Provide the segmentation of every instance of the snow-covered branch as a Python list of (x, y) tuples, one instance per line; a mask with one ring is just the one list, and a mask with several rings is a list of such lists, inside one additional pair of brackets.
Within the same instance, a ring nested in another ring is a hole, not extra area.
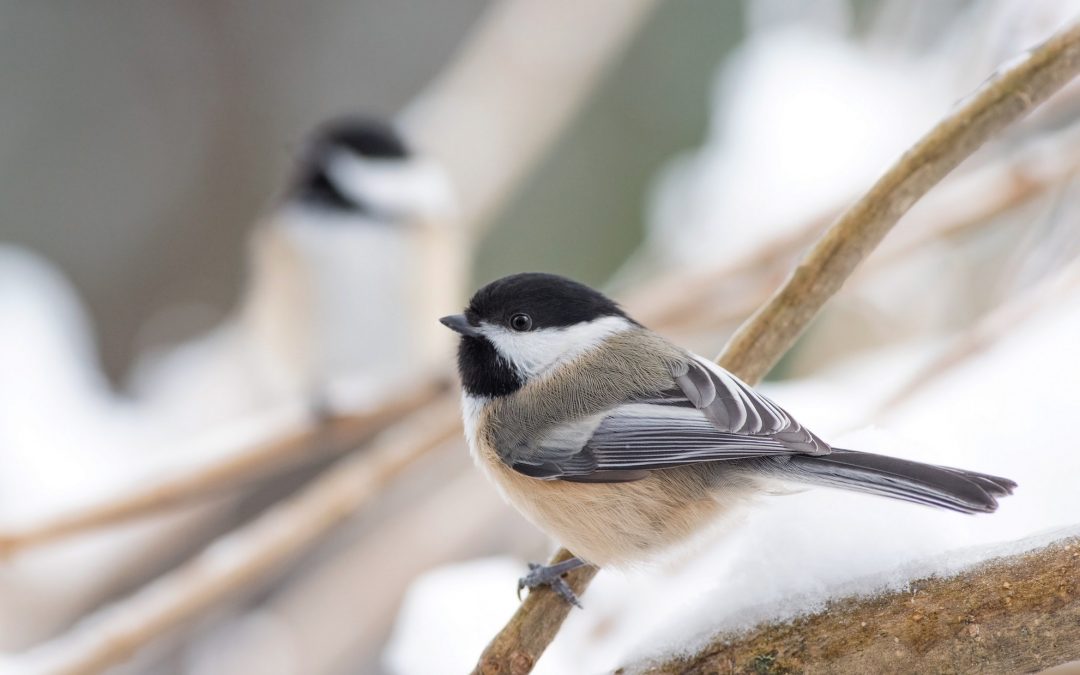
[(1073, 535), (1033, 552), (991, 560), (949, 577), (920, 579), (901, 590), (873, 597), (847, 598), (830, 602), (825, 610), (784, 622), (762, 625), (745, 632), (720, 634), (691, 656), (678, 657), (633, 671), (656, 675), (692, 672), (755, 673), (825, 672), (1031, 672), (1080, 658), (1077, 628), (1080, 624), (1080, 538)]

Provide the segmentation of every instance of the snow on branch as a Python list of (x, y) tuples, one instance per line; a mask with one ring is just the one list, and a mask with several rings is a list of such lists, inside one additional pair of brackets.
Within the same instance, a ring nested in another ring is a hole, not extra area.
[(906, 589), (866, 598), (848, 598), (830, 602), (825, 610), (788, 621), (758, 626), (747, 631), (717, 635), (691, 656), (678, 657), (633, 671), (657, 675), (692, 672), (759, 673), (832, 672), (1031, 672), (1080, 658), (1077, 628), (1080, 624), (1080, 537), (1072, 536), (1033, 552), (984, 562), (958, 574), (941, 578), (930, 577), (911, 582)]
[[(898, 160), (872, 187), (831, 226), (800, 261), (781, 289), (738, 330), (717, 359), (719, 363), (750, 383), (757, 383), (789, 348), (821, 308), (911, 206), (961, 162), (1001, 130), (1025, 115), (1080, 73), (1080, 22), (1069, 26), (994, 75)], [(531, 671), (569, 613), (571, 607), (545, 588), (531, 593), (482, 654), (474, 672), (485, 674), (521, 674)], [(566, 579), (575, 592), (581, 595), (595, 574), (595, 568), (585, 567), (568, 574)], [(551, 560), (556, 563), (572, 554), (563, 549)]]

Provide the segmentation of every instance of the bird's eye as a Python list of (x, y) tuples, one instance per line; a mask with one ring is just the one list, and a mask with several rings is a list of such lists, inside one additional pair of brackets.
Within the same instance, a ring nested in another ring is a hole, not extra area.
[(531, 318), (528, 314), (519, 313), (512, 316), (509, 323), (510, 327), (515, 331), (520, 332), (525, 332), (531, 330), (533, 323)]

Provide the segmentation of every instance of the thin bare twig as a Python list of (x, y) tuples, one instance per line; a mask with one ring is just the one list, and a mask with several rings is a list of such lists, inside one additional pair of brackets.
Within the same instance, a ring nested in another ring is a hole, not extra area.
[[(1002, 159), (963, 176), (946, 180), (920, 203), (919, 213), (911, 213), (904, 217), (906, 237), (884, 243), (855, 274), (856, 279), (865, 280), (937, 242), (956, 239), (994, 222), (1000, 217), (1031, 202), (1068, 182), (1080, 171), (1080, 127), (1054, 133), (1030, 142)], [(734, 303), (710, 302), (709, 295), (727, 284), (733, 277), (721, 270), (699, 273), (693, 278), (681, 275), (672, 279), (673, 284), (665, 284), (668, 303), (656, 316), (657, 324), (674, 331), (713, 330), (747, 318), (775, 290), (768, 284), (780, 264), (788, 264), (796, 255), (798, 242), (823, 230), (821, 224), (816, 220), (765, 244), (752, 257), (754, 265), (735, 265), (724, 268), (744, 277), (755, 271), (761, 282), (757, 293), (742, 291)]]
[[(1027, 142), (1004, 157), (963, 175), (945, 181), (928, 196), (920, 211), (929, 215), (920, 216), (906, 228), (912, 235), (876, 252), (865, 269), (867, 273), (883, 269), (934, 241), (959, 236), (1043, 195), (1052, 188), (1070, 180), (1080, 168), (1080, 128), (1073, 127)], [(697, 326), (716, 326), (743, 319), (764, 302), (773, 289), (766, 286), (776, 270), (782, 270), (825, 229), (835, 214), (825, 217), (815, 217), (764, 242), (748, 255), (724, 265), (709, 269), (667, 274), (626, 298), (623, 304), (648, 324), (662, 325), (669, 329), (683, 330)], [(729, 287), (732, 279), (753, 277), (766, 279), (750, 298), (742, 291), (737, 306), (719, 305), (712, 300), (718, 290)], [(638, 311), (638, 305), (650, 308), (648, 315)]]
[[(270, 640), (287, 639), (293, 656), (290, 666), (297, 673), (365, 672), (374, 668), (394, 622), (403, 596), (418, 574), (435, 567), (489, 552), (522, 554), (543, 547), (543, 536), (528, 525), (486, 485), (486, 479), (465, 462), (472, 462), (455, 448), (453, 466), (441, 473), (437, 487), (357, 536), (341, 550), (304, 568), (301, 575), (245, 615), (261, 622), (269, 617), (282, 629), (271, 636), (256, 633), (222, 645), (222, 657), (238, 672), (255, 672)], [(438, 533), (438, 536), (417, 536), (417, 533)]]
[(14, 531), (0, 532), (0, 558), (68, 536), (117, 524), (136, 518), (148, 516), (179, 504), (190, 502), (243, 482), (251, 481), (286, 467), (312, 455), (326, 457), (319, 449), (352, 449), (385, 426), (431, 402), (447, 385), (433, 381), (420, 386), (371, 410), (337, 417), (315, 424), (309, 422), (280, 437), (250, 446), (167, 476), (160, 480), (94, 504), (86, 505), (44, 521)]
[(758, 381), (789, 348), (828, 298), (837, 291), (854, 269), (871, 252), (903, 214), (936, 183), (995, 134), (1033, 109), (1074, 78), (1080, 67), (1080, 25), (1072, 25), (1029, 52), (1024, 59), (995, 75), (925, 136), (876, 182), (867, 194), (846, 211), (796, 267), (785, 286), (732, 336), (720, 359), (726, 367), (750, 381)]
[(692, 314), (705, 310), (706, 300), (716, 289), (723, 286), (725, 281), (772, 269), (794, 257), (801, 249), (811, 244), (827, 226), (833, 215), (826, 217), (816, 217), (793, 229), (785, 231), (760, 245), (751, 253), (727, 264), (710, 269), (670, 274), (650, 284), (645, 288), (629, 295), (624, 302), (632, 314), (648, 324), (678, 326)]
[[(760, 380), (797, 338), (820, 309), (914, 202), (995, 134), (1024, 115), (1074, 78), (1080, 70), (1080, 24), (1071, 25), (1028, 53), (1023, 60), (994, 76), (928, 133), (878, 180), (876, 184), (832, 225), (803, 258), (783, 287), (736, 332), (716, 361), (751, 384)], [(528, 673), (554, 638), (570, 608), (549, 590), (541, 589), (529, 595), (505, 627), (485, 649), (474, 672), (484, 674)], [(567, 574), (567, 580), (576, 593), (582, 593), (597, 570), (588, 566)], [(561, 548), (552, 562), (567, 558), (571, 553)]]
[(83, 621), (74, 631), (25, 653), (17, 662), (39, 672), (61, 675), (93, 674), (122, 661), (151, 639), (185, 622), (224, 597), (236, 592), (257, 578), (277, 568), (364, 506), (419, 456), (461, 435), (460, 416), (457, 402), (449, 398), (412, 414), (379, 439), (367, 452), (349, 457), (344, 463), (324, 473), (295, 496), (284, 501), (250, 523), (222, 537), (197, 556), (122, 601)]

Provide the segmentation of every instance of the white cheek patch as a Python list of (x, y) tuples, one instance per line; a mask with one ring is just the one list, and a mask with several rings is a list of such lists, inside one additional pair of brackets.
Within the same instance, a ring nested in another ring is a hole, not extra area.
[(631, 328), (632, 324), (623, 317), (611, 316), (562, 328), (548, 328), (525, 332), (516, 332), (501, 326), (485, 324), (480, 328), (499, 353), (527, 379), (537, 376), (556, 366), (595, 348), (611, 335)]
[(327, 170), (336, 187), (353, 200), (370, 206), (374, 211), (402, 217), (428, 217), (451, 216), (455, 208), (449, 180), (439, 167), (430, 162), (418, 158), (394, 160), (380, 160), (366, 159), (344, 149), (337, 149), (327, 159)]

